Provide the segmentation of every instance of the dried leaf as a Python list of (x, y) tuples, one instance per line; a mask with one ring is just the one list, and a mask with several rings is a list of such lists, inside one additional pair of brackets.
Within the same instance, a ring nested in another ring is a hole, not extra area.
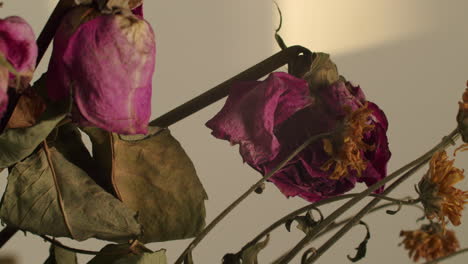
[(45, 262), (44, 264), (78, 264), (76, 253), (70, 251), (57, 246), (51, 245), (50, 250), (50, 254), (48, 258)]
[(268, 234), (264, 241), (258, 243), (244, 250), (241, 254), (242, 264), (258, 264), (258, 255), (260, 252), (262, 250), (268, 245), (269, 241), (269, 236)]
[(54, 104), (48, 104), (45, 112), (41, 116), (36, 124), (30, 127), (22, 128), (11, 128), (4, 131), (4, 133), (0, 134), (0, 168), (6, 168), (22, 160), (31, 154), (38, 146), (65, 117), (70, 112), (71, 102), (69, 101), (64, 101)]
[(80, 241), (92, 237), (113, 241), (126, 241), (139, 235), (141, 228), (135, 218), (136, 213), (126, 207), (119, 201), (103, 190), (89, 177), (87, 172), (92, 166), (89, 154), (79, 138), (80, 134), (73, 125), (69, 124), (61, 127), (56, 135), (49, 136), (49, 145), (44, 143), (38, 151), (23, 161), (15, 165), (8, 177), (8, 184), (1, 203), (0, 212), (0, 217), (6, 224), (18, 227), (23, 230), (42, 235), (50, 235), (56, 237), (69, 237)]
[(303, 79), (307, 80), (309, 84), (311, 90), (315, 90), (320, 87), (328, 86), (334, 83), (340, 79), (337, 67), (334, 62), (330, 59), (330, 55), (325, 53), (315, 53), (315, 57), (311, 64), (310, 69), (303, 77)]
[(317, 211), (318, 211), (321, 217), (318, 221), (314, 219), (314, 217), (312, 213), (312, 211), (308, 211), (305, 216), (297, 216), (287, 221), (286, 220), (285, 226), (289, 233), (290, 231), (291, 233), (291, 226), (294, 221), (298, 222), (297, 223), (297, 228), (306, 234), (307, 234), (319, 223), (323, 220), (323, 216), (320, 210), (316, 208), (313, 209)]
[(46, 106), (45, 102), (42, 97), (37, 94), (33, 89), (27, 89), (20, 97), (16, 106), (7, 124), (6, 128), (23, 128), (30, 127), (36, 124), (38, 119), (45, 110)]
[(357, 250), (356, 255), (355, 257), (350, 257), (350, 255), (347, 256), (350, 261), (355, 262), (356, 262), (360, 260), (366, 256), (367, 248), (367, 244), (370, 238), (370, 231), (368, 226), (365, 222), (361, 221), (360, 222), (359, 224), (365, 226), (366, 230), (366, 236), (365, 238), (356, 249)]
[(102, 167), (101, 176), (95, 180), (104, 186), (130, 208), (139, 212), (138, 219), (143, 228), (143, 236), (138, 239), (146, 243), (173, 240), (193, 237), (199, 233), (205, 224), (205, 211), (204, 200), (208, 199), (191, 161), (176, 139), (172, 137), (168, 129), (161, 129), (150, 126), (150, 134), (143, 136), (123, 136), (95, 128), (84, 128), (90, 137), (93, 144), (93, 156)]
[(103, 248), (100, 252), (101, 253), (92, 259), (88, 264), (167, 264), (167, 261), (164, 249), (154, 252), (147, 250), (139, 250), (138, 247), (142, 247), (137, 245), (137, 249), (133, 245), (125, 244), (121, 244), (119, 245), (108, 245)]

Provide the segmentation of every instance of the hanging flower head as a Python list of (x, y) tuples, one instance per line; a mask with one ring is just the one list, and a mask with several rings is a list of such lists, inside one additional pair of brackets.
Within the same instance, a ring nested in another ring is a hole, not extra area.
[(37, 53), (38, 53), (33, 30), (25, 20), (16, 16), (12, 16), (4, 19), (0, 19), (0, 118), (1, 118), (8, 104), (8, 98), (7, 91), (8, 87), (19, 90), (19, 92), (25, 89), (31, 80), (36, 65)]
[(373, 103), (366, 100), (360, 87), (354, 86), (333, 72), (333, 64), (326, 60), (322, 60), (324, 67), (311, 67), (307, 80), (300, 79), (285, 73), (272, 73), (265, 81), (239, 83), (233, 86), (223, 109), (206, 124), (217, 138), (229, 140), (233, 144), (240, 144), (240, 152), (245, 162), (263, 174), (267, 174), (310, 137), (321, 133), (334, 131), (333, 136), (311, 144), (269, 179), (287, 196), (299, 196), (311, 202), (341, 194), (353, 188), (356, 182), (365, 182), (368, 186), (373, 184), (386, 176), (386, 165), (390, 157), (386, 134), (388, 124), (384, 113)]
[(421, 257), (429, 261), (442, 257), (455, 252), (460, 246), (454, 232), (449, 230), (445, 230), (441, 225), (435, 223), (427, 225), (423, 225), (420, 230), (408, 231), (401, 231), (400, 236), (404, 237), (402, 243), (407, 250), (409, 250), (409, 255), (416, 263)]
[(462, 170), (453, 166), (454, 160), (449, 160), (445, 151), (440, 151), (434, 154), (430, 162), (430, 168), (419, 183), (418, 188), (423, 205), (425, 209), (426, 216), (430, 219), (436, 218), (445, 225), (446, 219), (447, 217), (453, 225), (460, 225), (461, 213), (464, 208), (464, 204), (468, 203), (468, 192), (452, 187), (465, 178)]
[(128, 1), (110, 1), (103, 4), (101, 11), (87, 6), (80, 6), (71, 11), (64, 19), (55, 37), (53, 54), (49, 65), (48, 84), (49, 96), (54, 100), (60, 100), (72, 94), (75, 106), (73, 114), (73, 120), (83, 126), (96, 126), (114, 132), (124, 134), (135, 134), (146, 133), (151, 111), (152, 77), (155, 64), (155, 44), (153, 32), (149, 24), (140, 17), (133, 15), (128, 8), (108, 5), (122, 2), (128, 5)]

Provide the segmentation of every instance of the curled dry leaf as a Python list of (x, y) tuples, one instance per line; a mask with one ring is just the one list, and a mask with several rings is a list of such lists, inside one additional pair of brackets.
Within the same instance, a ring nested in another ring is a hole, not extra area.
[(204, 200), (208, 199), (203, 187), (197, 176), (195, 169), (191, 161), (177, 140), (172, 137), (168, 129), (161, 129), (154, 127), (149, 128), (150, 133), (146, 135), (124, 136), (109, 132), (96, 128), (82, 128), (90, 137), (93, 144), (93, 156), (101, 167), (101, 172), (96, 180), (99, 183), (121, 200), (125, 205), (138, 212), (138, 220), (143, 228), (143, 235), (138, 239), (146, 243), (173, 240), (193, 237), (199, 233), (205, 224), (205, 211)]
[(245, 264), (258, 264), (258, 255), (262, 249), (263, 250), (268, 244), (269, 242), (269, 234), (265, 239), (265, 240), (258, 243), (246, 249), (241, 253), (242, 263)]
[(88, 264), (167, 264), (166, 252), (164, 249), (154, 252), (150, 251), (140, 244), (134, 244), (107, 245), (101, 250), (99, 255), (92, 259)]
[(92, 237), (112, 241), (125, 241), (137, 237), (141, 231), (141, 227), (135, 219), (136, 213), (126, 207), (119, 201), (99, 187), (88, 175), (87, 171), (93, 166), (91, 158), (81, 140), (79, 131), (73, 125), (69, 124), (61, 127), (56, 134), (49, 137), (49, 144), (44, 143), (38, 151), (23, 161), (15, 165), (9, 174), (7, 187), (3, 197), (0, 209), (0, 218), (7, 224), (23, 230), (42, 235), (50, 235), (56, 237), (68, 237), (81, 241)]
[(37, 94), (33, 89), (27, 89), (21, 96), (18, 101), (16, 106), (7, 124), (6, 129), (13, 128), (23, 128), (30, 127), (36, 124), (38, 119), (46, 109), (46, 105), (42, 97)]
[[(39, 118), (35, 125), (28, 127), (11, 128), (4, 131), (0, 136), (0, 168), (5, 168), (11, 166), (29, 156), (38, 146), (51, 132), (67, 115), (70, 111), (71, 104), (70, 100), (65, 100), (54, 104), (49, 104), (43, 114)], [(25, 124), (22, 121), (18, 123)]]
[(51, 245), (48, 258), (45, 262), (44, 264), (78, 264), (76, 253), (70, 251), (57, 246)]

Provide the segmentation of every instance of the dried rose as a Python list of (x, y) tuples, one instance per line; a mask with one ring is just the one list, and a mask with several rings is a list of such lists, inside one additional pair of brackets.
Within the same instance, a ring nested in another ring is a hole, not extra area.
[[(310, 95), (308, 82), (283, 73), (274, 73), (265, 81), (238, 84), (231, 89), (230, 94), (224, 107), (214, 118), (207, 122), (207, 126), (212, 129), (215, 137), (228, 140), (233, 144), (239, 143), (241, 155), (248, 164), (263, 174), (269, 173), (282, 161), (311, 136), (324, 132), (335, 131), (334, 136), (312, 144), (300, 153), (270, 179), (286, 196), (299, 196), (312, 202), (328, 197), (341, 194), (353, 188), (356, 182), (365, 182), (368, 186), (373, 184), (386, 176), (386, 165), (390, 157), (386, 133), (388, 125), (385, 115), (375, 104), (366, 100), (361, 89), (346, 82), (339, 81), (328, 87), (318, 88)], [(290, 97), (277, 97), (280, 95), (289, 95)], [(278, 78), (284, 81), (272, 81)]]
[(97, 10), (85, 7), (77, 7), (67, 15), (57, 32), (54, 42), (54, 48), (51, 61), (49, 66), (48, 85), (49, 96), (54, 100), (60, 100), (68, 96), (72, 92), (75, 106), (73, 114), (74, 121), (83, 126), (95, 126), (110, 131), (123, 134), (142, 134), (147, 132), (147, 125), (151, 112), (152, 75), (154, 71), (155, 61), (155, 44), (153, 31), (148, 23), (125, 9), (118, 10), (111, 14), (102, 14)]
[(22, 90), (27, 87), (32, 78), (35, 67), (38, 52), (35, 42), (35, 36), (33, 30), (25, 20), (16, 16), (12, 16), (4, 19), (0, 19), (0, 118), (1, 118), (8, 104), (8, 98), (7, 91), (8, 87), (16, 88)]

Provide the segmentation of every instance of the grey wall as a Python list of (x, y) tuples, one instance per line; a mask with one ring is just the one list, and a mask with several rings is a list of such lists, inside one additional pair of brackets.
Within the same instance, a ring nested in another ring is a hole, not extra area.
[[(300, 44), (312, 50), (330, 52), (341, 72), (363, 88), (369, 100), (376, 102), (384, 109), (390, 122), (389, 137), (393, 157), (389, 165), (390, 172), (421, 154), (454, 128), (456, 111), (468, 76), (468, 35), (466, 10), (468, 2), (461, 0), (444, 1), (428, 0), (364, 0), (346, 1), (280, 0), (284, 18), (283, 36), (288, 44)], [(158, 116), (278, 51), (271, 34), (277, 23), (277, 14), (271, 2), (266, 0), (249, 0), (147, 1), (145, 11), (147, 19), (154, 27), (158, 45), (156, 72), (154, 80), (153, 117)], [(204, 125), (222, 106), (223, 102), (219, 102), (170, 128), (189, 154), (210, 197), (207, 206), (209, 221), (259, 178), (258, 174), (242, 163), (237, 147), (230, 147), (227, 142), (214, 139)], [(250, 197), (207, 237), (194, 252), (196, 263), (217, 263), (226, 252), (235, 252), (266, 226), (291, 211), (307, 203), (299, 199), (285, 199), (273, 185), (267, 185), (266, 193)], [(381, 212), (368, 217), (372, 232), (368, 255), (361, 263), (411, 263), (403, 249), (397, 246), (401, 240), (398, 236), (400, 229), (416, 229), (418, 225), (413, 221), (421, 214), (413, 209), (404, 209), (397, 215), (390, 217)], [(32, 235), (17, 234), (2, 250), (0, 254), (16, 254), (22, 263), (40, 263), (47, 255), (48, 245)], [(2, 17), (16, 13), (26, 18), (38, 34), (48, 14), (48, 5), (56, 1), (37, 1), (16, 0), (6, 2), (0, 13)], [(346, 254), (352, 254), (364, 235), (361, 228), (356, 228), (325, 255), (318, 263), (347, 263)], [(302, 237), (301, 233), (281, 230), (272, 235), (271, 244), (261, 255), (260, 263), (268, 263)], [(166, 248), (171, 263), (190, 241), (186, 241), (150, 244), (153, 249)], [(398, 197), (414, 194), (413, 187), (424, 170), (391, 196)], [(93, 241), (77, 243), (64, 239), (65, 243), (83, 248), (98, 250), (104, 243)], [(468, 246), (468, 224), (456, 229), (462, 246)], [(462, 153), (457, 161), (458, 166), (466, 167), (468, 154)], [(445, 263), (466, 263), (466, 255)], [(6, 185), (5, 172), (0, 179), (0, 186)], [(468, 190), (468, 180), (458, 185)], [(335, 206), (323, 210), (329, 213)], [(322, 239), (312, 246), (318, 247)], [(45, 69), (43, 63), (39, 71)]]

